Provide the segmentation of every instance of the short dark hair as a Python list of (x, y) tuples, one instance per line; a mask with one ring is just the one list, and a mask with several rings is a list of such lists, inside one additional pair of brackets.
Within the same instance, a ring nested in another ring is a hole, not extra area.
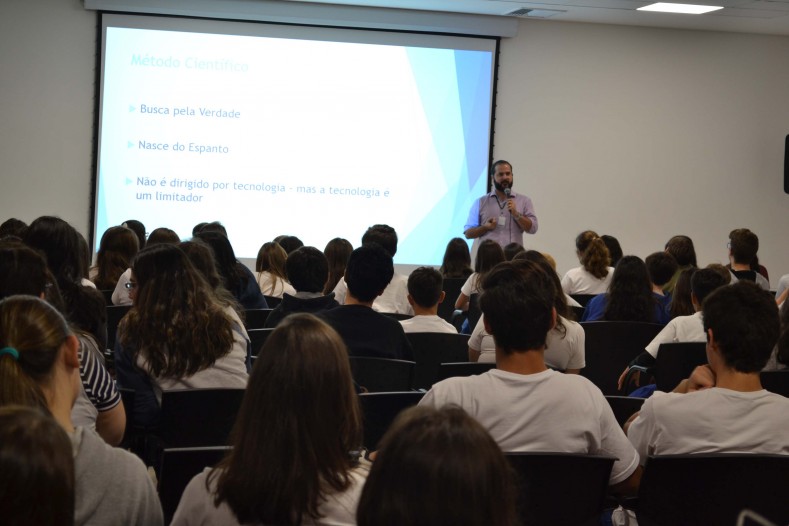
[(753, 232), (746, 228), (732, 230), (729, 235), (731, 253), (736, 263), (743, 264), (750, 264), (757, 254), (759, 247), (759, 241), (757, 236)]
[(416, 304), (425, 308), (430, 308), (438, 304), (443, 288), (443, 278), (439, 272), (433, 268), (424, 266), (416, 269), (409, 275), (407, 284), (408, 292)]
[(27, 229), (27, 224), (20, 220), (15, 218), (11, 218), (0, 224), (0, 239), (9, 236), (19, 238), (21, 239), (24, 235)]
[(664, 252), (655, 252), (646, 257), (645, 262), (650, 279), (652, 283), (658, 286), (663, 286), (672, 278), (678, 268), (677, 260), (671, 254)]
[(305, 246), (297, 249), (290, 253), (285, 263), (287, 277), (290, 284), (294, 287), (297, 292), (304, 292), (321, 293), (328, 278), (328, 261), (325, 255), (315, 247)]
[(513, 167), (513, 164), (508, 161), (502, 159), (496, 161), (492, 163), (490, 170), (490, 172), (491, 178), (495, 172), (497, 167), (500, 165), (505, 164), (509, 166), (512, 171)]
[(706, 268), (697, 270), (691, 275), (691, 290), (700, 304), (702, 304), (708, 295), (715, 290), (727, 284), (724, 277), (720, 273), (713, 269)]
[(149, 234), (147, 242), (148, 245), (161, 243), (172, 244), (178, 244), (181, 240), (178, 234), (171, 229), (164, 227), (160, 227), (155, 229)]
[(373, 301), (389, 284), (394, 274), (393, 258), (388, 251), (376, 243), (364, 244), (352, 252), (346, 268), (345, 279), (349, 292), (357, 299), (364, 302)]
[(615, 267), (618, 262), (623, 256), (623, 251), (619, 242), (618, 239), (610, 235), (601, 235), (600, 237), (608, 249), (610, 258), (610, 266)]
[(362, 237), (362, 244), (376, 243), (383, 247), (393, 258), (397, 252), (398, 238), (395, 229), (388, 225), (382, 224), (377, 224), (368, 228), (368, 229)]
[(683, 235), (676, 235), (669, 239), (665, 246), (665, 250), (675, 258), (680, 267), (690, 266), (697, 267), (697, 260), (694, 246), (690, 237)]
[(286, 235), (281, 238), (277, 242), (284, 250), (288, 255), (297, 249), (305, 245), (298, 237), (290, 235)]
[(518, 243), (512, 242), (503, 247), (503, 251), (505, 256), (505, 261), (510, 261), (518, 254), (525, 251), (524, 247)]
[(705, 332), (711, 330), (717, 346), (726, 364), (741, 373), (757, 373), (764, 368), (778, 339), (780, 326), (778, 309), (774, 299), (755, 284), (750, 282), (741, 281), (732, 285), (721, 287), (710, 294), (704, 302), (704, 314), (703, 319)]
[(501, 263), (486, 275), (482, 282), (482, 293), (479, 301), (486, 323), (490, 327), (496, 346), (506, 353), (515, 351), (532, 350), (544, 347), (547, 333), (552, 328), (555, 287), (551, 279), (537, 263), (524, 260)]

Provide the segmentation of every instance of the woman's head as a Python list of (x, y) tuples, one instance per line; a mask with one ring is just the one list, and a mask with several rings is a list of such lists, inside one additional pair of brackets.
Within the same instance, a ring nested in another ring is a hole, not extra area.
[(339, 281), (343, 277), (348, 260), (354, 248), (348, 240), (341, 238), (334, 238), (328, 242), (324, 250), (324, 254), (328, 260), (329, 270), (329, 277), (324, 288), (324, 293), (327, 294), (333, 290)]
[(611, 261), (609, 252), (603, 240), (602, 240), (595, 231), (587, 230), (578, 235), (575, 242), (579, 259), (585, 270), (598, 279), (604, 279), (608, 274), (608, 269)]
[(646, 265), (639, 257), (630, 255), (621, 258), (613, 274), (608, 292), (608, 300), (605, 312), (604, 319), (610, 321), (632, 321), (655, 322), (655, 312), (656, 300), (652, 292), (652, 287)]
[(3, 522), (8, 524), (65, 526), (74, 524), (75, 490), (74, 460), (70, 438), (56, 421), (39, 409), (15, 405), (0, 407), (0, 493), (3, 497)]
[(474, 271), (480, 274), (485, 274), (498, 264), (506, 260), (505, 258), (503, 250), (499, 244), (492, 240), (484, 240), (479, 246), (477, 252)]
[(79, 283), (84, 273), (79, 235), (73, 227), (62, 219), (50, 216), (42, 216), (33, 221), (25, 234), (24, 241), (27, 245), (42, 252), (46, 259), (48, 266), (62, 288), (64, 283)]
[(361, 526), (393, 526), (420, 524), (456, 526), (485, 524), (493, 526), (516, 525), (514, 482), (511, 468), (498, 446), (483, 427), (459, 407), (445, 407), (441, 409), (418, 406), (402, 412), (382, 439), (378, 453), (362, 493), (357, 512), (357, 523)]
[(687, 266), (697, 267), (697, 260), (694, 245), (690, 237), (683, 235), (676, 235), (669, 239), (665, 246), (665, 251), (672, 255), (675, 259), (680, 267), (689, 267)]
[[(32, 296), (10, 296), (0, 302), (0, 369), (0, 405), (17, 404), (47, 408), (51, 403), (46, 394), (54, 391), (54, 382), (67, 378), (79, 365), (76, 355), (79, 344), (69, 328), (68, 323), (54, 308), (42, 300)], [(70, 408), (80, 388), (77, 382), (71, 386), (74, 398), (66, 401)], [(71, 368), (58, 371), (58, 367), (69, 363)], [(79, 381), (78, 375), (74, 378)]]
[(139, 250), (145, 247), (146, 243), (146, 229), (143, 223), (137, 220), (131, 219), (123, 222), (121, 226), (131, 229), (135, 234), (138, 239), (138, 244)]
[(337, 333), (324, 322), (309, 314), (296, 314), (286, 318), (269, 337), (258, 355), (231, 438), (233, 449), (224, 463), (218, 481), (217, 499), (228, 503), (241, 523), (298, 523), (301, 518), (316, 517), (323, 495), (346, 490), (350, 484), (349, 471), (353, 466), (351, 452), (361, 445), (361, 415), (353, 385), (346, 347)]
[(153, 230), (149, 236), (146, 245), (163, 244), (177, 244), (180, 242), (180, 238), (176, 232), (171, 229), (162, 227)]
[(256, 272), (268, 272), (282, 279), (286, 279), (286, 274), (285, 265), (288, 255), (284, 249), (277, 242), (267, 242), (262, 245), (258, 253), (256, 263)]
[(130, 265), (132, 259), (138, 251), (138, 239), (134, 232), (126, 227), (116, 226), (106, 230), (101, 239), (97, 257), (98, 274), (94, 282), (99, 289), (109, 289), (114, 288), (120, 276)]
[(227, 237), (218, 231), (208, 230), (205, 228), (195, 236), (204, 241), (211, 247), (213, 251), (217, 269), (222, 278), (226, 288), (231, 292), (235, 291), (241, 282), (242, 277), (238, 268), (239, 264), (237, 260), (233, 249)]
[(444, 277), (455, 278), (464, 278), (471, 274), (471, 261), (469, 249), (467, 242), (461, 238), (457, 237), (450, 240), (446, 247), (440, 271), (441, 271)]
[(690, 315), (694, 314), (695, 310), (692, 301), (692, 287), (691, 282), (693, 276), (697, 270), (694, 266), (681, 272), (677, 280), (673, 291), (669, 308), (669, 313), (671, 318)]

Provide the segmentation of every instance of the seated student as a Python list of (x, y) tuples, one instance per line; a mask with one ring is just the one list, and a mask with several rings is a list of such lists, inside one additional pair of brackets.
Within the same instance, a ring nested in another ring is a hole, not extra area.
[(673, 256), (677, 262), (678, 267), (674, 275), (664, 287), (664, 292), (673, 295), (674, 289), (681, 274), (684, 272), (698, 267), (696, 254), (693, 242), (690, 237), (683, 235), (674, 235), (665, 245), (665, 252)]
[(310, 524), (353, 525), (357, 505), (368, 470), (368, 463), (357, 460), (362, 441), (361, 409), (354, 389), (346, 349), (336, 332), (312, 314), (296, 314), (283, 321), (267, 340), (256, 361), (231, 437), (232, 450), (215, 469), (208, 468), (193, 478), (185, 490), (171, 524), (175, 526), (261, 524)]
[(607, 293), (597, 295), (588, 302), (581, 321), (626, 321), (656, 323), (665, 325), (669, 320), (668, 314), (662, 307), (656, 295), (652, 291), (652, 286), (645, 263), (636, 256), (624, 256), (619, 262), (613, 274)]
[(356, 517), (359, 526), (391, 526), (412, 525), (451, 526), (514, 526), (517, 522), (515, 503), (515, 482), (509, 464), (499, 448), (484, 428), (459, 407), (448, 407), (437, 409), (426, 407), (411, 407), (400, 414), (384, 436), (362, 493)]
[(704, 326), (707, 336), (707, 353), (709, 365), (698, 367), (688, 379), (682, 381), (671, 394), (655, 393), (629, 421), (628, 437), (639, 452), (643, 464), (649, 455), (704, 453), (740, 453), (789, 455), (789, 398), (763, 390), (759, 374), (767, 361), (778, 338), (779, 326), (777, 307), (755, 284), (744, 282), (717, 289), (704, 301)]
[(133, 307), (119, 324), (115, 352), (115, 363), (119, 385), (135, 390), (135, 422), (145, 426), (155, 426), (158, 422), (162, 391), (195, 388), (245, 388), (247, 381), (247, 353), (249, 338), (234, 309), (219, 299), (182, 250), (173, 245), (160, 244), (148, 247), (139, 253), (132, 265), (132, 283), (136, 286), (132, 291)]
[[(703, 303), (706, 297), (715, 290), (725, 285), (725, 279), (716, 271), (712, 269), (702, 269), (693, 271), (691, 281), (691, 299), (695, 313), (687, 316), (679, 316), (671, 320), (646, 347), (644, 351), (629, 364), (649, 367), (654, 365), (660, 345), (664, 343), (691, 342), (704, 342), (707, 338), (703, 325)], [(620, 390), (631, 366), (627, 366), (618, 380)], [(640, 382), (637, 376), (634, 380), (636, 386)]]
[(307, 246), (299, 248), (290, 253), (285, 263), (285, 270), (287, 278), (296, 290), (293, 294), (285, 292), (281, 303), (269, 314), (264, 326), (268, 328), (275, 327), (287, 316), (294, 313), (311, 313), (315, 314), (339, 306), (332, 291), (325, 295), (322, 292), (329, 275), (327, 258), (321, 251), (314, 247)]
[(153, 484), (141, 460), (129, 452), (109, 446), (93, 431), (74, 425), (71, 416), (72, 405), (79, 394), (79, 373), (78, 342), (65, 320), (56, 310), (41, 299), (30, 296), (13, 296), (0, 301), (0, 386), (0, 405), (17, 404), (46, 408), (69, 436), (74, 457), (76, 490), (74, 524), (155, 526), (163, 523), (161, 507)]
[(419, 267), (410, 274), (408, 280), (408, 300), (414, 311), (414, 317), (400, 322), (405, 332), (420, 332), (457, 333), (455, 327), (438, 316), (438, 305), (446, 298), (443, 290), (443, 279), (440, 273), (432, 267)]
[(413, 360), (413, 351), (401, 325), (394, 319), (374, 311), (373, 306), (374, 299), (383, 293), (392, 278), (394, 271), (392, 258), (389, 252), (376, 243), (367, 243), (354, 250), (349, 258), (344, 280), (347, 284), (347, 292), (344, 305), (322, 312), (321, 317), (338, 332), (345, 342), (350, 356), (373, 357), (408, 360)]
[(743, 280), (753, 282), (763, 289), (769, 291), (770, 287), (769, 282), (765, 277), (758, 272), (751, 269), (751, 264), (758, 251), (759, 245), (758, 237), (748, 229), (742, 228), (733, 230), (729, 233), (729, 258), (733, 277), (732, 282)]
[(669, 312), (671, 301), (671, 294), (662, 290), (675, 274), (678, 267), (676, 260), (669, 254), (665, 252), (655, 252), (646, 257), (645, 262), (652, 287), (652, 291), (665, 315), (666, 322), (670, 319)]
[(605, 454), (617, 457), (609, 481), (614, 492), (636, 493), (641, 472), (638, 463), (638, 455), (621, 430), (606, 399), (597, 387), (580, 375), (564, 374), (548, 369), (544, 360), (546, 336), (556, 322), (555, 287), (550, 278), (540, 266), (530, 261), (514, 261), (498, 265), (484, 280), (480, 302), (486, 330), (494, 336), (497, 368), (478, 376), (451, 378), (433, 385), (418, 405), (441, 407), (452, 404), (459, 405), (482, 424), (505, 452), (531, 451)]
[(466, 282), (462, 285), (460, 293), (455, 303), (455, 308), (465, 311), (469, 309), (471, 296), (481, 292), (481, 283), (487, 273), (500, 263), (506, 260), (503, 250), (499, 244), (493, 240), (488, 239), (481, 242), (478, 248), (475, 260), (474, 272), (467, 278)]
[(63, 428), (51, 417), (38, 408), (15, 405), (0, 407), (0, 492), (3, 504), (3, 523), (11, 525), (40, 525), (65, 526), (74, 524), (75, 487), (74, 464), (71, 442)]
[(348, 259), (353, 249), (349, 241), (343, 238), (334, 238), (327, 243), (323, 252), (328, 262), (329, 276), (323, 290), (324, 294), (328, 294), (333, 291), (344, 275)]
[(115, 226), (107, 229), (102, 236), (96, 258), (96, 266), (91, 268), (88, 276), (98, 289), (105, 290), (114, 288), (119, 278), (130, 265), (131, 260), (139, 249), (137, 236), (132, 230), (121, 226)]
[[(413, 315), (413, 310), (407, 300), (407, 277), (395, 272), (383, 292), (374, 299), (373, 309), (380, 312), (406, 314)], [(362, 237), (362, 245), (376, 243), (385, 249), (393, 259), (397, 251), (398, 238), (395, 230), (387, 225), (378, 224), (370, 227)], [(345, 303), (345, 299), (347, 288), (347, 279), (340, 279), (333, 290), (336, 300), (341, 304)]]
[(286, 274), (285, 266), (288, 254), (277, 242), (267, 242), (262, 245), (258, 253), (256, 261), (257, 282), (262, 293), (266, 296), (280, 298), (286, 293), (294, 295), (296, 291), (292, 285), (288, 282)]
[[(128, 284), (131, 280), (131, 270), (130, 265), (118, 279), (112, 294), (111, 299), (113, 305), (131, 305), (132, 301), (130, 295), (130, 291)], [(152, 246), (158, 244), (171, 244), (175, 245), (179, 244), (180, 239), (176, 232), (168, 228), (160, 227), (153, 230), (148, 237), (146, 242), (143, 231), (142, 244), (139, 246), (141, 251), (143, 247)]]
[(441, 266), (439, 270), (444, 278), (461, 279), (466, 279), (473, 273), (469, 249), (467, 242), (462, 238), (457, 237), (451, 239), (448, 243), (446, 247)]
[(566, 294), (600, 294), (607, 291), (613, 271), (610, 255), (604, 241), (593, 231), (587, 230), (579, 234), (575, 241), (577, 256), (582, 265), (569, 270), (561, 280), (562, 288)]

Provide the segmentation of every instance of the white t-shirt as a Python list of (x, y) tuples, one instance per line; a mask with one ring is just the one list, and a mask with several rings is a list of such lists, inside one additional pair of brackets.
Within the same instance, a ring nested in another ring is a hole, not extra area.
[[(186, 487), (170, 526), (224, 525), (229, 526), (236, 526), (240, 524), (235, 515), (226, 502), (222, 502), (219, 506), (214, 506), (214, 493), (216, 486), (216, 476), (211, 479), (211, 493), (206, 487), (206, 480), (212, 468), (206, 468), (203, 472), (195, 476)], [(369, 469), (364, 465), (358, 467), (351, 471), (351, 485), (344, 493), (327, 495), (325, 500), (319, 507), (319, 513), (324, 516), (316, 522), (306, 517), (302, 524), (307, 525), (356, 525), (356, 520), (355, 516), (358, 503)]]
[(655, 358), (657, 356), (660, 345), (664, 343), (691, 342), (706, 342), (706, 334), (703, 327), (703, 313), (699, 311), (692, 315), (673, 318), (657, 335), (646, 347), (646, 351)]
[(707, 453), (752, 453), (789, 455), (789, 398), (763, 390), (752, 392), (741, 392), (717, 387), (686, 394), (655, 392), (643, 405), (639, 415), (632, 423), (628, 431), (628, 437), (640, 454), (641, 462), (645, 463), (648, 455)]
[(284, 293), (287, 293), (292, 296), (295, 296), (296, 292), (294, 288), (286, 281), (267, 271), (257, 272), (257, 282), (263, 295), (280, 298), (282, 298)]
[(607, 292), (614, 270), (612, 267), (608, 267), (608, 274), (602, 279), (598, 279), (581, 266), (569, 270), (564, 276), (561, 281), (562, 288), (566, 294), (601, 294)]
[(473, 294), (476, 294), (480, 292), (479, 281), (479, 273), (473, 272), (467, 279), (461, 288), (461, 293), (468, 297), (469, 297)]
[[(373, 309), (378, 312), (387, 313), (396, 313), (413, 315), (414, 311), (407, 299), (408, 294), (407, 285), (407, 276), (395, 273), (391, 281), (384, 291), (382, 295), (377, 297), (373, 304)], [(347, 285), (344, 278), (338, 282), (333, 291), (335, 294), (335, 299), (340, 305), (344, 304), (347, 291)]]
[(535, 374), (525, 375), (495, 369), (476, 376), (452, 378), (436, 383), (418, 404), (439, 407), (452, 404), (460, 406), (485, 427), (504, 452), (557, 452), (608, 455), (618, 458), (613, 467), (609, 484), (616, 484), (627, 479), (638, 466), (638, 455), (619, 426), (608, 403), (598, 388), (585, 378), (578, 375), (568, 375), (550, 370)]
[[(755, 271), (755, 284), (761, 288), (766, 291), (770, 290), (769, 280), (757, 271)], [(730, 284), (738, 283), (739, 279), (730, 269), (730, 276), (731, 274)]]
[(131, 279), (131, 268), (129, 268), (120, 276), (112, 295), (111, 298), (113, 305), (130, 305), (133, 303), (129, 295), (129, 291), (126, 287), (126, 285)]
[[(558, 329), (553, 329), (547, 334), (544, 358), (546, 365), (558, 370), (577, 369), (585, 368), (585, 334), (582, 326), (576, 322), (561, 318), (562, 322), (566, 329), (564, 336)], [(496, 363), (495, 350), (495, 343), (492, 335), (485, 331), (482, 316), (473, 331), (468, 344), (471, 349), (480, 352), (478, 362), (491, 363)]]
[(783, 291), (789, 288), (789, 274), (784, 274), (779, 280), (778, 285), (776, 291), (776, 300), (783, 292)]
[(436, 315), (417, 315), (412, 318), (399, 321), (403, 327), (404, 332), (409, 333), (419, 333), (423, 332), (438, 333), (447, 333), (458, 334), (454, 326)]

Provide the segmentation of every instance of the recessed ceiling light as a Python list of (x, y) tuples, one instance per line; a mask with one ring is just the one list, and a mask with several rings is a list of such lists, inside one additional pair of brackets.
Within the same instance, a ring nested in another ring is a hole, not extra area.
[(636, 10), (689, 14), (702, 14), (717, 10), (723, 9), (723, 6), (713, 6), (701, 5), (683, 4), (659, 2), (639, 8)]

